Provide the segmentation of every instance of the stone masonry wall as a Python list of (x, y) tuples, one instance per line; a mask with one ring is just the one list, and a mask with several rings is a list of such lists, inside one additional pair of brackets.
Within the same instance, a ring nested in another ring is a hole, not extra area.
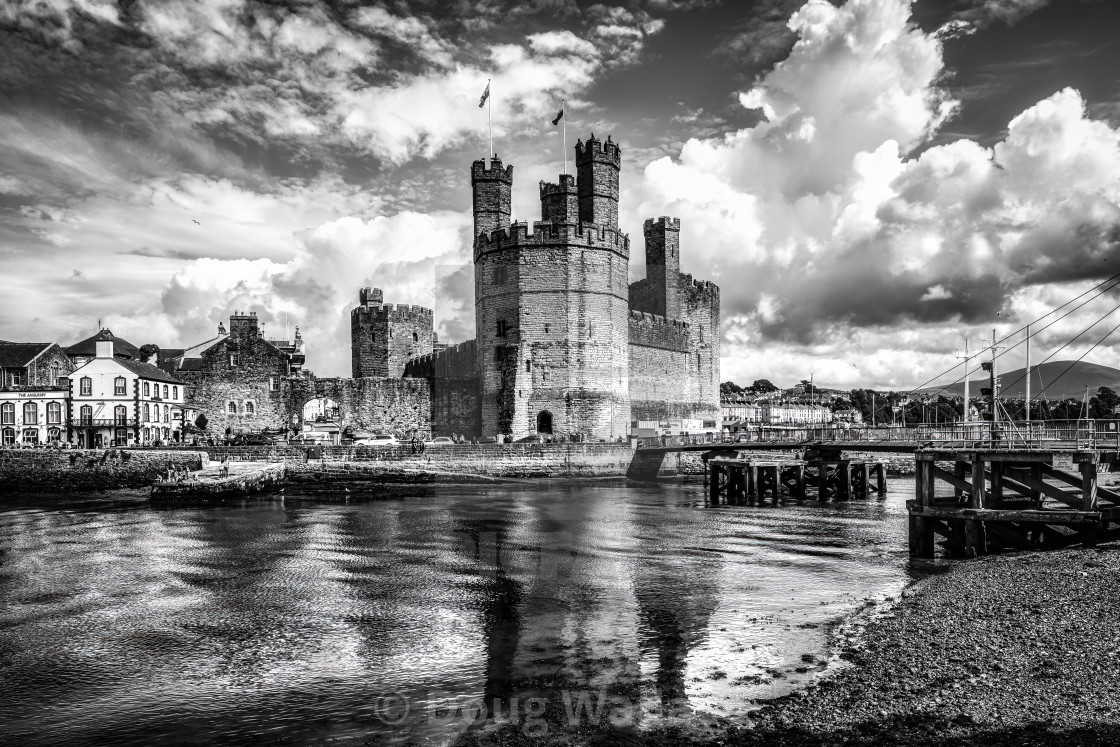
[(329, 398), (338, 404), (342, 428), (349, 426), (360, 432), (391, 433), (399, 438), (406, 439), (416, 436), (427, 437), (430, 433), (431, 400), (429, 382), (425, 379), (403, 379), (368, 377), (356, 379), (338, 378), (310, 378), (292, 382), (289, 393), (288, 410), (300, 414), (305, 403), (315, 398)]
[[(392, 448), (352, 447), (324, 447), (317, 451), (295, 446), (249, 447), (199, 447), (207, 452), (211, 460), (218, 461), (227, 457), (233, 460), (283, 462), (289, 465), (289, 475), (298, 474), (292, 470), (306, 464), (306, 474), (328, 474), (330, 465), (338, 466), (337, 476), (345, 476), (345, 465), (390, 465), (425, 472), (449, 474), (462, 473), (498, 477), (624, 476), (633, 456), (633, 448), (627, 443), (553, 443), (549, 444), (497, 444), (430, 447), (422, 454), (414, 453), (409, 445)], [(309, 458), (309, 452), (320, 455)], [(361, 475), (350, 472), (359, 480)]]
[(146, 487), (154, 482), (158, 474), (165, 473), (169, 465), (183, 469), (198, 470), (204, 466), (207, 454), (198, 450), (154, 450), (148, 449), (126, 450), (100, 450), (0, 449), (0, 494), (23, 492), (69, 492)]
[(694, 280), (691, 275), (681, 274), (679, 292), (683, 319), (689, 323), (692, 358), (689, 365), (688, 391), (690, 397), (702, 405), (695, 417), (718, 421), (720, 417), (719, 385), (720, 381), (720, 289), (714, 283)]
[(53, 344), (28, 367), (27, 386), (55, 386), (54, 372), (57, 370), (59, 376), (69, 376), (75, 368), (74, 364), (58, 344)]
[(481, 436), (481, 415), (480, 408), (479, 379), (476, 371), (477, 361), (477, 347), (474, 339), (429, 355), (416, 358), (406, 366), (405, 376), (427, 379), (431, 390), (431, 431), (433, 436), (445, 436), (457, 434), (469, 437)]
[[(217, 343), (201, 355), (202, 367), (200, 371), (177, 372), (187, 383), (187, 394), (184, 407), (206, 414), (208, 434), (220, 436), (228, 429), (233, 433), (285, 429), (291, 425), (291, 411), (288, 406), (291, 385), (301, 379), (289, 375), (289, 356), (259, 336), (249, 335), (235, 337), (231, 336)], [(238, 357), (236, 365), (230, 364), (233, 353)], [(235, 412), (230, 412), (231, 402)]]

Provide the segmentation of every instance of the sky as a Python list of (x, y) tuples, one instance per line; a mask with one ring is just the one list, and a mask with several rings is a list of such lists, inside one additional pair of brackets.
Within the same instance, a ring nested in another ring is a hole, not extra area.
[[(383, 288), (387, 302), (431, 306), (442, 343), (473, 338), (469, 164), (487, 152), (487, 117), (477, 100), (491, 80), (494, 150), (514, 171), (513, 218), (540, 219), (537, 183), (563, 171), (562, 132), (550, 122), (565, 100), (569, 151), (579, 137), (612, 135), (622, 149), (620, 222), (631, 237), (631, 280), (645, 276), (642, 221), (664, 214), (681, 218), (681, 270), (722, 286), (722, 379), (746, 384), (760, 377), (787, 386), (812, 376), (823, 387), (914, 388), (952, 369), (966, 336), (974, 351), (993, 328), (1001, 338), (1120, 271), (1120, 4), (1108, 0), (757, 0), (636, 0), (615, 5), (559, 0), (399, 0), (395, 2), (210, 0), (0, 0), (0, 277), (4, 278), (0, 339), (75, 342), (106, 326), (133, 343), (181, 348), (210, 338), (232, 311), (256, 311), (273, 339), (301, 329), (310, 368), (320, 376), (349, 375), (349, 312), (362, 285)], [(1035, 335), (1032, 353), (1120, 366), (1120, 320), (1118, 288)], [(1063, 350), (1058, 347), (1102, 317), (1103, 321)], [(1021, 345), (1007, 354), (1006, 366), (1022, 364)]]

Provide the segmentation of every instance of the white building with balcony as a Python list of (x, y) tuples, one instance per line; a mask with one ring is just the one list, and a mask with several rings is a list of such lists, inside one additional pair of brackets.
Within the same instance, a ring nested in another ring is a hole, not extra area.
[(74, 371), (70, 377), (70, 422), (71, 440), (79, 446), (90, 448), (176, 442), (181, 439), (183, 401), (185, 394), (184, 382), (155, 366), (134, 360), (114, 356), (113, 340), (96, 342), (96, 356)]

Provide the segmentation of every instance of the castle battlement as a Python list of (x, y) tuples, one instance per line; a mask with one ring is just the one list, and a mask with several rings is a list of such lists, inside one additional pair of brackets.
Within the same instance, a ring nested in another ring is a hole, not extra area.
[(577, 165), (582, 162), (595, 161), (611, 163), (620, 168), (621, 162), (621, 152), (617, 144), (613, 142), (610, 136), (602, 143), (592, 134), (586, 142), (578, 139), (575, 147)]
[(644, 231), (649, 232), (653, 230), (669, 230), (680, 231), (680, 219), (666, 216), (662, 216), (655, 219), (646, 219), (644, 223)]
[(476, 255), (490, 251), (518, 246), (572, 244), (590, 248), (620, 249), (628, 255), (629, 249), (629, 236), (623, 232), (602, 226), (584, 223), (576, 224), (534, 221), (530, 233), (530, 224), (526, 222), (514, 222), (507, 228), (495, 230), (488, 235), (480, 235), (476, 245)]
[(485, 159), (478, 159), (473, 162), (471, 168), (472, 182), (480, 179), (506, 181), (512, 183), (514, 166), (511, 164), (503, 168), (503, 164), (500, 158), (495, 155), (490, 161), (490, 168), (487, 168)]
[(433, 310), (418, 305), (400, 304), (390, 304), (359, 306), (351, 309), (351, 316), (387, 317), (395, 315), (406, 314), (429, 319), (433, 317)]
[(550, 196), (559, 194), (572, 195), (577, 193), (575, 176), (565, 174), (560, 176), (560, 183), (554, 183), (547, 182), (540, 180), (540, 196), (542, 200)]
[(631, 309), (629, 313), (631, 319), (643, 321), (655, 325), (665, 325), (680, 328), (687, 331), (690, 326), (688, 322), (676, 319), (669, 319), (663, 316), (653, 314)]
[(477, 345), (474, 339), (449, 346), (439, 351), (414, 357), (405, 364), (404, 376), (419, 378), (446, 377), (457, 378), (476, 378)]

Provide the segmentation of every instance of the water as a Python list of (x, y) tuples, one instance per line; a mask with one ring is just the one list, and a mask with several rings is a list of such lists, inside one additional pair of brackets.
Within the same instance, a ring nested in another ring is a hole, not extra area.
[(897, 594), (907, 581), (904, 500), (913, 494), (913, 481), (894, 479), (886, 501), (751, 507), (706, 506), (701, 485), (673, 483), (635, 489), (616, 482), (412, 488), (375, 500), (366, 489), (344, 496), (287, 496), (224, 507), (152, 510), (139, 498), (108, 501), (82, 497), (23, 499), (0, 510), (0, 744), (239, 744), (287, 737), (293, 743), (375, 744), (406, 740), (439, 745), (488, 713), (471, 704), (497, 702), (502, 715), (533, 727), (542, 709), (596, 705), (601, 694), (617, 697), (615, 717), (639, 727), (667, 719), (742, 715), (756, 699), (782, 694), (819, 675), (827, 651), (828, 623), (871, 599)]

